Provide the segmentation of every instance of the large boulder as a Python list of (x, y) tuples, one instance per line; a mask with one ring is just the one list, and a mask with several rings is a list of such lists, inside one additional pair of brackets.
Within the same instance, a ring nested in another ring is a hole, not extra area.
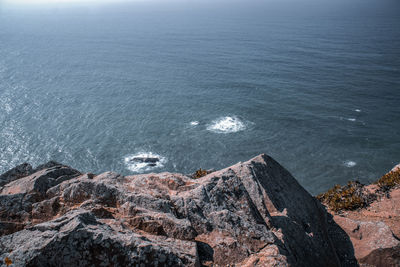
[[(301, 187), (291, 174), (271, 158), (263, 154), (250, 160), (196, 179), (181, 174), (167, 173), (124, 176), (109, 172), (95, 176), (90, 174), (79, 175), (67, 167), (53, 166), (6, 184), (0, 193), (0, 212), (3, 230), (0, 234), (0, 262), (11, 261), (17, 266), (110, 266), (215, 266), (341, 266), (342, 257), (329, 236), (331, 224), (327, 224), (327, 214), (322, 205)], [(19, 204), (12, 207), (11, 202)]]
[(44, 195), (49, 188), (54, 186), (64, 181), (75, 177), (81, 174), (80, 172), (71, 168), (67, 166), (61, 165), (56, 165), (51, 167), (39, 170), (28, 176), (15, 180), (4, 185), (0, 193), (1, 195), (23, 194), (35, 192), (41, 194), (39, 195)]
[[(46, 213), (53, 212), (53, 215), (57, 214), (57, 211), (50, 210), (49, 207), (58, 210), (59, 206), (56, 199), (49, 198), (45, 191), (64, 181), (78, 177), (82, 173), (69, 167), (54, 162), (50, 162), (33, 169), (30, 167), (26, 168), (28, 176), (14, 179), (0, 188), (0, 235), (5, 234), (9, 234), (24, 228), (38, 222), (35, 217), (37, 213), (36, 210), (46, 206)], [(12, 169), (12, 173), (16, 173)]]

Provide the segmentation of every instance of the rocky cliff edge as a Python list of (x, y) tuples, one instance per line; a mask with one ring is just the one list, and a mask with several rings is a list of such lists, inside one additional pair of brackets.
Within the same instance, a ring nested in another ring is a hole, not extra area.
[(82, 173), (70, 167), (54, 162), (50, 162), (34, 169), (28, 164), (22, 164), (0, 176), (0, 265), (5, 266), (357, 266), (352, 239), (333, 218), (319, 201), (302, 188), (289, 172), (267, 155), (260, 155), (250, 160), (212, 173), (204, 172), (205, 176), (197, 178), (175, 173), (159, 173), (125, 176), (110, 172), (100, 174)]

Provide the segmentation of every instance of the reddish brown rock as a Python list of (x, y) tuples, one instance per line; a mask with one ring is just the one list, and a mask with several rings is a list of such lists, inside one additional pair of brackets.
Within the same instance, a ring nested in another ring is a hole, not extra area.
[(369, 255), (373, 251), (379, 249), (390, 248), (395, 247), (400, 244), (399, 240), (394, 237), (391, 230), (384, 222), (380, 221), (363, 221), (351, 219), (347, 217), (341, 216), (334, 216), (334, 219), (339, 226), (348, 233), (355, 249), (355, 255), (357, 259), (361, 259)]

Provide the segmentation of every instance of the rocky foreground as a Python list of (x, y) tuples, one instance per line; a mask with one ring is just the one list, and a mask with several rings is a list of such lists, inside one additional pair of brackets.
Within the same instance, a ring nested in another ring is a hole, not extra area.
[(291, 174), (271, 158), (264, 154), (247, 161), (213, 173), (205, 172), (203, 177), (197, 178), (174, 173), (166, 173), (125, 176), (109, 172), (101, 174), (82, 173), (67, 166), (51, 162), (33, 169), (29, 164), (22, 164), (0, 176), (0, 266), (359, 266), (400, 266), (399, 227), (400, 203), (400, 189), (394, 188), (381, 197), (376, 197), (367, 207), (345, 212), (330, 211), (301, 187)]

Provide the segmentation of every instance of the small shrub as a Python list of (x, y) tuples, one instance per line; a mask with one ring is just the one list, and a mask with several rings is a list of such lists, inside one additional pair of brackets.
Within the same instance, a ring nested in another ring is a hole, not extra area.
[(12, 260), (7, 257), (4, 259), (4, 264), (5, 262), (6, 266), (10, 266), (12, 264)]
[(396, 186), (396, 185), (400, 185), (400, 168), (399, 170), (393, 171), (390, 172), (384, 175), (378, 180), (375, 182), (383, 191), (387, 191)]
[(368, 205), (372, 199), (370, 195), (365, 194), (363, 189), (364, 185), (363, 185), (357, 181), (351, 181), (347, 183), (349, 184), (343, 186), (337, 185), (330, 189), (326, 192), (318, 195), (316, 198), (321, 202), (326, 205), (332, 210), (336, 212), (343, 210), (353, 210), (364, 207)]
[(201, 169), (196, 170), (194, 174), (192, 176), (193, 179), (197, 179), (202, 177), (210, 173), (206, 170), (204, 170), (200, 168)]

